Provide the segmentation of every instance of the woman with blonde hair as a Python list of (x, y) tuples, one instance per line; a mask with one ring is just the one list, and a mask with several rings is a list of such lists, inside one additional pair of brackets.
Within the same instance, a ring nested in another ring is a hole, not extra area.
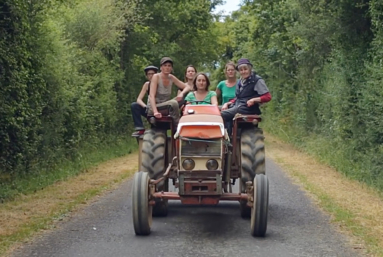
[(217, 86), (216, 91), (217, 96), (222, 96), (222, 101), (221, 103), (222, 105), (228, 102), (235, 97), (235, 92), (236, 86), (238, 81), (236, 77), (236, 73), (235, 64), (232, 62), (228, 62), (225, 66), (225, 72), (226, 80), (221, 81)]

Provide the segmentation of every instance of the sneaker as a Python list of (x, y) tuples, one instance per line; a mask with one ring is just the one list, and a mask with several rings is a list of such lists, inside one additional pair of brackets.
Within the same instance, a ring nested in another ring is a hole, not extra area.
[(139, 131), (135, 131), (134, 134), (133, 132), (131, 136), (134, 137), (139, 137), (144, 134), (145, 130), (137, 130)]

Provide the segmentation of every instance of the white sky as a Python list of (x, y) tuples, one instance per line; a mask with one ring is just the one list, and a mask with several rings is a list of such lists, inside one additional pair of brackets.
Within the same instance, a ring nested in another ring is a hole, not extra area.
[(241, 1), (242, 0), (225, 0), (226, 2), (226, 4), (219, 6), (218, 6), (214, 12), (216, 13), (222, 10), (226, 13), (224, 14), (230, 14), (231, 12), (239, 9), (239, 5)]

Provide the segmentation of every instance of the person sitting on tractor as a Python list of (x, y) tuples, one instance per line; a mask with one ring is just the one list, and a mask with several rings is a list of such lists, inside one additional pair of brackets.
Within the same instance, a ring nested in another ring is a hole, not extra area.
[(193, 88), (193, 82), (197, 72), (197, 69), (192, 65), (188, 65), (186, 69), (185, 68), (184, 81), (190, 88)]
[(225, 66), (225, 72), (226, 80), (220, 81), (216, 88), (216, 90), (217, 96), (221, 96), (222, 98), (221, 104), (223, 105), (224, 103), (228, 102), (235, 97), (235, 91), (237, 83), (238, 82), (236, 76), (235, 64), (234, 63), (230, 61)]
[(147, 116), (146, 111), (147, 113), (147, 106), (143, 101), (143, 99), (148, 92), (149, 94), (149, 90), (150, 82), (154, 74), (158, 73), (158, 68), (154, 66), (147, 66), (144, 70), (146, 76), (148, 80), (144, 83), (136, 101), (131, 104), (131, 109), (132, 115), (135, 131), (132, 135), (134, 137), (138, 137), (144, 134), (145, 130), (142, 120), (141, 116), (145, 117)]
[(209, 91), (210, 81), (207, 75), (203, 73), (198, 73), (195, 77), (193, 81), (193, 92), (189, 92), (185, 99), (186, 103), (194, 105), (195, 104), (208, 104), (217, 105), (218, 107), (218, 102), (216, 92), (214, 91)]
[(223, 105), (221, 115), (227, 126), (228, 124), (228, 132), (231, 136), (231, 131), (232, 123), (233, 119), (237, 113), (241, 114), (256, 115), (260, 115), (261, 113), (259, 106), (261, 103), (265, 103), (270, 101), (272, 97), (268, 89), (264, 80), (252, 70), (253, 66), (249, 60), (245, 58), (241, 58), (237, 64), (236, 69), (240, 74), (240, 80), (236, 87), (236, 97)]
[[(161, 72), (154, 75), (151, 82), (150, 89), (148, 104), (148, 116), (151, 115), (158, 119), (162, 117), (162, 111), (169, 111), (169, 115), (174, 118), (174, 125), (177, 126), (180, 116), (179, 104), (178, 101), (182, 101), (187, 92), (191, 91), (190, 90), (189, 86), (181, 81), (173, 75), (171, 74), (173, 67), (173, 60), (168, 57), (163, 57), (160, 62), (160, 66)], [(172, 87), (173, 83), (180, 89), (183, 90), (177, 95), (176, 99), (171, 99)]]
[[(185, 70), (184, 79), (185, 84), (187, 84), (191, 90), (193, 87), (193, 81), (197, 72), (197, 69), (192, 65), (188, 65)], [(184, 98), (182, 101), (177, 101), (179, 102), (179, 106), (180, 108), (184, 106), (186, 102)], [(183, 90), (178, 89), (177, 94), (178, 94)]]

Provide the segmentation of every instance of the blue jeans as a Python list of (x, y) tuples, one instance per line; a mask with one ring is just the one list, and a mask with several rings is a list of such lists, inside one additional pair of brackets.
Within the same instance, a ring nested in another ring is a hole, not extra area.
[(143, 130), (145, 129), (143, 123), (141, 115), (142, 116), (146, 118), (147, 116), (146, 112), (146, 108), (143, 107), (136, 102), (133, 102), (131, 105), (131, 109), (133, 121), (135, 129), (136, 130)]

